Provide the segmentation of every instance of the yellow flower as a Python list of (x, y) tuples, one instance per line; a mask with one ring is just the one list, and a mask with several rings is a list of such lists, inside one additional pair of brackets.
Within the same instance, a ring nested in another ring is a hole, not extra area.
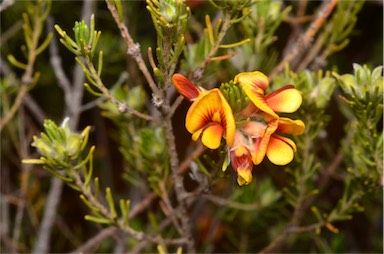
[(252, 162), (251, 153), (252, 148), (250, 143), (251, 139), (244, 136), (238, 129), (235, 133), (233, 145), (230, 149), (230, 161), (233, 169), (237, 172), (238, 176), (237, 181), (240, 186), (245, 184), (249, 184), (252, 180), (252, 172), (253, 166)]
[(183, 96), (193, 102), (187, 113), (185, 128), (192, 134), (192, 138), (195, 142), (201, 135), (202, 142), (205, 146), (211, 149), (217, 149), (220, 145), (222, 136), (226, 138), (226, 142), (228, 146), (232, 146), (236, 126), (232, 110), (224, 96), (219, 89), (216, 88), (209, 91), (202, 91), (186, 78), (180, 74), (175, 74), (173, 77), (173, 81), (176, 88)]
[(261, 163), (265, 156), (275, 165), (285, 165), (291, 162), (294, 157), (294, 152), (296, 152), (296, 145), (292, 140), (279, 134), (301, 135), (305, 129), (305, 124), (300, 120), (294, 120), (282, 117), (277, 119), (272, 120), (265, 124), (260, 122), (250, 121), (242, 126), (241, 130), (251, 138), (253, 139), (253, 149), (250, 150), (253, 163), (257, 165)]
[(242, 115), (248, 116), (254, 113), (260, 113), (260, 111), (266, 113), (267, 120), (280, 117), (275, 113), (278, 112), (291, 113), (296, 111), (300, 106), (302, 102), (302, 97), (300, 92), (291, 85), (285, 86), (269, 94), (265, 95), (265, 91), (269, 86), (269, 78), (259, 71), (254, 72), (243, 72), (235, 76), (234, 81), (235, 84), (239, 84), (252, 102), (243, 110)]

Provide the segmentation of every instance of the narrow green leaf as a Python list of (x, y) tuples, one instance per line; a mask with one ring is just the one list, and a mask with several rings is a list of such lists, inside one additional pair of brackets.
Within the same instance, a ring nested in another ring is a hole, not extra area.
[(104, 218), (95, 217), (90, 215), (85, 215), (84, 219), (90, 221), (100, 224), (112, 224), (113, 222), (111, 220)]
[(103, 93), (97, 92), (92, 89), (88, 83), (84, 83), (84, 86), (88, 92), (89, 92), (93, 95), (98, 97), (102, 97), (103, 95)]
[(103, 65), (103, 51), (100, 51), (99, 54), (98, 63), (97, 74), (100, 78), (101, 76)]
[(27, 65), (18, 61), (18, 59), (17, 61), (13, 55), (8, 55), (7, 57), (10, 63), (17, 67), (22, 69), (25, 70), (27, 69)]
[(36, 55), (42, 54), (41, 53), (42, 51), (46, 49), (46, 48), (49, 44), (51, 40), (53, 37), (53, 33), (49, 33), (44, 41), (36, 50)]
[(117, 216), (116, 210), (115, 208), (114, 201), (112, 195), (111, 190), (108, 186), (106, 189), (106, 199), (110, 210), (111, 216), (114, 220)]

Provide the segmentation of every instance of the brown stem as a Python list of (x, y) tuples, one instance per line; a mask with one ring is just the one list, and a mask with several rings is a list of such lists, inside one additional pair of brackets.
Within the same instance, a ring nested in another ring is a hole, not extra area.
[(93, 207), (97, 209), (100, 214), (101, 214), (107, 219), (114, 223), (116, 227), (117, 227), (129, 235), (140, 241), (143, 240), (160, 244), (172, 244), (177, 245), (185, 243), (187, 241), (183, 238), (175, 239), (167, 239), (163, 238), (159, 235), (147, 235), (143, 232), (135, 230), (129, 226), (125, 225), (122, 219), (116, 219), (104, 205), (95, 197), (90, 189), (86, 187), (83, 181), (78, 173), (75, 169), (70, 169), (70, 177), (74, 179), (74, 184), (79, 188), (81, 193), (85, 196), (87, 200)]
[(163, 107), (163, 114), (165, 115), (164, 124), (167, 142), (168, 146), (168, 150), (170, 157), (170, 165), (173, 179), (174, 179), (175, 192), (179, 207), (177, 215), (181, 221), (181, 225), (183, 233), (183, 237), (186, 239), (187, 251), (189, 253), (195, 253), (195, 247), (191, 229), (191, 225), (189, 217), (187, 213), (187, 208), (188, 206), (186, 198), (185, 200), (186, 192), (183, 183), (183, 178), (181, 174), (179, 174), (179, 160), (177, 155), (176, 146), (172, 123), (171, 116), (168, 115), (169, 109), (168, 100)]
[(206, 149), (201, 143), (198, 143), (198, 144), (195, 148), (193, 152), (186, 158), (184, 160), (180, 165), (178, 170), (179, 174), (181, 174), (185, 173), (188, 169), (192, 161), (199, 157)]
[(209, 194), (205, 194), (201, 197), (203, 197), (207, 199), (213, 203), (218, 205), (232, 208), (240, 210), (249, 211), (254, 211), (258, 210), (262, 207), (260, 203), (246, 204), (230, 200), (219, 197), (214, 195)]
[(330, 0), (323, 3), (319, 11), (315, 20), (311, 24), (307, 30), (297, 41), (290, 51), (290, 53), (286, 55), (282, 61), (271, 71), (270, 78), (283, 70), (286, 64), (290, 64), (293, 60), (298, 58), (307, 50), (310, 45), (313, 38), (316, 34), (336, 5), (339, 0)]
[(123, 22), (120, 21), (119, 15), (114, 5), (108, 0), (106, 0), (107, 5), (114, 19), (120, 30), (122, 36), (126, 42), (128, 49), (128, 54), (132, 56), (146, 79), (151, 89), (154, 94), (154, 99), (157, 100), (162, 101), (164, 97), (162, 90), (159, 89), (153, 79), (143, 59), (140, 49), (140, 45), (134, 42), (131, 36), (128, 31), (128, 29)]
[(88, 55), (85, 59), (87, 67), (88, 67), (92, 77), (98, 86), (98, 88), (107, 98), (109, 100), (114, 104), (115, 104), (119, 111), (123, 113), (126, 112), (143, 119), (150, 121), (157, 121), (157, 119), (149, 115), (140, 112), (130, 107), (124, 102), (124, 103), (120, 102), (115, 98), (104, 84), (98, 75), (96, 70), (93, 64), (89, 58)]
[(95, 246), (97, 246), (101, 241), (117, 232), (117, 228), (116, 227), (112, 227), (112, 226), (102, 230), (96, 235), (87, 241), (82, 245), (75, 250), (70, 253), (70, 254), (81, 253), (85, 253)]

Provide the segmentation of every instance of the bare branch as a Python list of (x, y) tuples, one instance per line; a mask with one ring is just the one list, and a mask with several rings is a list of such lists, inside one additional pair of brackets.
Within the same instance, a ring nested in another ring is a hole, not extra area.
[(164, 97), (162, 90), (158, 88), (149, 71), (143, 59), (140, 49), (140, 45), (134, 42), (128, 30), (128, 29), (124, 23), (120, 21), (118, 13), (115, 7), (111, 3), (110, 1), (106, 0), (107, 5), (117, 25), (120, 30), (122, 36), (126, 42), (128, 49), (128, 54), (132, 56), (136, 62), (139, 68), (147, 81), (149, 86), (154, 94), (154, 99), (156, 100), (158, 99), (162, 101)]
[(218, 206), (223, 206), (240, 210), (249, 211), (253, 211), (258, 210), (262, 207), (260, 203), (246, 204), (230, 200), (213, 195), (209, 194), (205, 194), (201, 196), (203, 197), (215, 204), (220, 205)]
[(49, 253), (50, 240), (51, 236), (51, 229), (56, 216), (57, 208), (61, 198), (63, 183), (59, 178), (52, 177), (50, 190), (49, 191), (44, 211), (44, 216), (39, 231), (37, 241), (35, 245), (32, 253)]
[(336, 5), (339, 0), (330, 0), (328, 1), (324, 1), (320, 9), (317, 14), (316, 18), (311, 24), (307, 30), (297, 41), (292, 47), (288, 54), (284, 58), (271, 72), (270, 77), (282, 71), (286, 64), (290, 64), (293, 60), (298, 58), (307, 50), (310, 45), (313, 38), (321, 27)]
[(72, 254), (84, 253), (88, 252), (91, 248), (93, 248), (101, 243), (100, 242), (104, 240), (106, 238), (116, 233), (118, 229), (115, 227), (109, 227), (102, 230), (97, 234), (75, 250), (69, 253)]
[(3, 1), (0, 5), (0, 12), (1, 12), (13, 5), (15, 2), (15, 0), (3, 0)]

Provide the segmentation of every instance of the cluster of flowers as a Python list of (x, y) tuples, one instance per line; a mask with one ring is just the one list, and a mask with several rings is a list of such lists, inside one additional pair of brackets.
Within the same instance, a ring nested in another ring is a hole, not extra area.
[[(201, 136), (202, 144), (211, 149), (219, 148), (222, 138), (225, 138), (231, 165), (238, 175), (237, 181), (240, 186), (252, 182), (252, 167), (261, 163), (265, 156), (276, 165), (285, 165), (293, 161), (296, 145), (292, 140), (279, 134), (301, 135), (306, 127), (302, 121), (278, 116), (277, 113), (291, 113), (296, 111), (302, 103), (301, 93), (290, 84), (268, 94), (265, 93), (270, 84), (268, 78), (260, 71), (239, 73), (227, 86), (240, 86), (243, 97), (236, 101), (226, 97), (221, 89), (215, 88), (208, 91), (196, 86), (181, 74), (174, 74), (173, 83), (181, 95), (193, 102), (186, 115), (186, 128), (192, 135), (192, 139), (196, 140)], [(232, 101), (246, 102), (245, 106), (239, 108)]]

